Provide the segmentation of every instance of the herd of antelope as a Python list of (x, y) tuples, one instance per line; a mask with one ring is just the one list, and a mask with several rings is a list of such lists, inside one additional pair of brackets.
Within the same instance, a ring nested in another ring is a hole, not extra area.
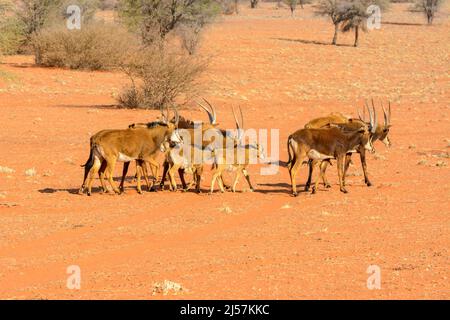
[[(171, 192), (177, 190), (176, 175), (178, 173), (183, 190), (187, 191), (195, 186), (196, 193), (201, 193), (200, 187), (204, 164), (211, 163), (212, 175), (209, 193), (213, 193), (216, 181), (222, 193), (228, 188), (234, 193), (239, 179), (243, 174), (251, 191), (254, 191), (247, 169), (253, 157), (262, 160), (266, 158), (262, 146), (257, 143), (246, 143), (243, 138), (244, 126), (243, 112), (239, 106), (240, 122), (233, 107), (232, 110), (237, 131), (230, 131), (219, 128), (215, 108), (205, 98), (206, 105), (198, 103), (208, 116), (209, 122), (199, 122), (186, 119), (178, 114), (177, 108), (173, 109), (174, 116), (170, 118), (169, 109), (161, 110), (161, 116), (159, 120), (147, 123), (136, 123), (129, 125), (127, 129), (102, 130), (90, 137), (90, 155), (84, 166), (84, 180), (78, 193), (82, 194), (87, 188), (87, 194), (91, 196), (93, 179), (98, 174), (103, 193), (108, 191), (104, 181), (106, 177), (114, 193), (121, 194), (124, 190), (124, 184), (130, 162), (134, 160), (136, 164), (136, 180), (138, 193), (142, 193), (141, 179), (143, 175), (149, 191), (155, 191), (160, 170), (159, 155), (164, 154), (163, 170), (159, 186), (163, 191), (167, 175)], [(373, 99), (371, 107), (365, 102), (363, 115), (358, 111), (358, 118), (347, 117), (340, 113), (333, 113), (327, 116), (311, 120), (305, 126), (288, 137), (287, 146), (289, 158), (287, 166), (291, 180), (292, 195), (297, 196), (296, 174), (302, 164), (308, 164), (309, 174), (305, 186), (305, 191), (309, 190), (314, 169), (318, 168), (319, 173), (311, 192), (316, 193), (320, 178), (327, 189), (331, 187), (326, 178), (326, 169), (332, 160), (337, 160), (337, 168), (341, 192), (347, 193), (345, 186), (345, 178), (353, 153), (359, 153), (366, 185), (371, 186), (367, 170), (366, 151), (374, 152), (373, 143), (378, 140), (389, 147), (391, 143), (388, 137), (391, 124), (391, 107), (390, 102), (387, 111), (381, 103), (384, 116), (383, 126), (378, 123), (376, 110)], [(116, 162), (124, 162), (121, 183), (118, 188), (113, 179)], [(237, 172), (231, 185), (226, 187), (223, 177), (224, 170)], [(185, 179), (185, 173), (193, 174), (189, 185)], [(150, 166), (152, 178), (150, 180), (146, 165)], [(224, 155), (228, 152), (232, 153), (231, 161)], [(200, 132), (200, 143), (193, 137)], [(194, 159), (197, 154), (202, 155), (201, 160)], [(368, 110), (369, 119), (364, 118)]]

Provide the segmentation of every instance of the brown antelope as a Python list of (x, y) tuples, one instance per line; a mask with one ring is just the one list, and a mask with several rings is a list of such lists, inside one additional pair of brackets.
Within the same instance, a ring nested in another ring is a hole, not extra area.
[(231, 189), (232, 192), (236, 192), (236, 186), (241, 175), (244, 175), (252, 193), (254, 191), (247, 169), (252, 160), (257, 158), (261, 159), (265, 158), (264, 152), (262, 148), (259, 144), (242, 144), (243, 122), (242, 110), (239, 106), (241, 117), (241, 122), (239, 123), (233, 107), (233, 113), (238, 134), (237, 139), (237, 143), (226, 147), (233, 148), (233, 157), (231, 163), (227, 157), (227, 148), (218, 148), (214, 150), (214, 161), (210, 191), (211, 195), (213, 193), (216, 180), (218, 181), (219, 188), (222, 193), (225, 191), (223, 182), (223, 178), (222, 174), (226, 169), (236, 171), (236, 174)]
[[(202, 146), (192, 144), (188, 145), (186, 149), (182, 141), (179, 143), (172, 143), (167, 141), (161, 145), (161, 151), (166, 154), (166, 162), (169, 166), (168, 172), (171, 191), (177, 191), (177, 184), (175, 180), (175, 174), (182, 169), (184, 174), (186, 172), (193, 174), (193, 178), (189, 184), (185, 187), (183, 186), (184, 191), (188, 191), (195, 184), (197, 193), (201, 193), (200, 186), (201, 176), (203, 172), (203, 159), (197, 163), (195, 157), (197, 152), (198, 154), (203, 156), (203, 150)], [(189, 154), (185, 154), (186, 150)]]
[[(209, 103), (206, 99), (203, 99), (206, 103), (208, 107), (198, 103), (207, 114), (209, 119), (209, 123), (200, 123), (187, 120), (179, 123), (177, 131), (172, 134), (182, 141), (184, 139), (178, 137), (185, 134), (188, 141), (183, 141), (183, 148), (190, 148), (190, 156), (179, 152), (182, 146), (177, 146), (171, 153), (173, 159), (167, 158), (164, 164), (164, 170), (161, 182), (161, 188), (163, 188), (166, 174), (170, 169), (173, 175), (175, 169), (178, 171), (184, 191), (189, 190), (192, 182), (188, 188), (184, 180), (184, 168), (186, 165), (188, 170), (193, 170), (196, 187), (196, 192), (200, 194), (200, 187), (201, 175), (203, 171), (199, 163), (192, 167), (193, 155), (197, 152), (203, 154), (204, 151), (211, 151), (216, 148), (225, 148), (227, 144), (235, 144), (236, 138), (228, 131), (217, 128), (218, 125), (215, 107)], [(195, 141), (195, 133), (201, 133), (201, 141)], [(171, 178), (171, 190), (176, 190), (172, 183), (175, 181)], [(201, 132), (196, 131), (201, 127)], [(172, 154), (177, 153), (176, 157)], [(221, 177), (222, 182), (223, 184), (223, 177)], [(177, 165), (176, 161), (180, 162)]]
[[(105, 194), (108, 191), (104, 183), (104, 176), (103, 174), (105, 170), (107, 165), (106, 161), (102, 161), (101, 167), (98, 172), (102, 190)], [(136, 162), (140, 162), (137, 168), (140, 166), (142, 168), (145, 180), (149, 190), (150, 191), (152, 187), (149, 182), (146, 164), (141, 160), (137, 159)], [(159, 165), (154, 158), (148, 160), (155, 180), (158, 175)], [(88, 162), (84, 165), (81, 166), (85, 168), (83, 183), (79, 190), (79, 193), (82, 194), (86, 186), (87, 177), (88, 177), (90, 169), (87, 165)], [(119, 189), (122, 193), (124, 190), (124, 183), (130, 162), (124, 162), (123, 173)], [(90, 143), (91, 149), (93, 144), (104, 134), (112, 130), (107, 128), (106, 130), (102, 130), (93, 135), (90, 139)], [(128, 128), (134, 128), (138, 127), (145, 128), (153, 123), (136, 123), (128, 126)], [(166, 115), (161, 107), (161, 115), (162, 121), (167, 121), (169, 112), (166, 107)], [(156, 158), (157, 154), (153, 157)]]
[(331, 124), (343, 124), (348, 122), (349, 118), (342, 114), (343, 113), (336, 112), (324, 117), (317, 118), (310, 121), (303, 127), (306, 129), (319, 129)]
[[(178, 128), (189, 134), (191, 139), (192, 144), (194, 140), (194, 129), (201, 127), (202, 132), (202, 145), (206, 146), (210, 141), (203, 141), (203, 133), (211, 129), (216, 129), (217, 125), (217, 120), (216, 111), (213, 105), (211, 105), (204, 97), (203, 99), (208, 107), (198, 102), (196, 103), (208, 114), (209, 123), (201, 122), (196, 122), (180, 117), (179, 121)], [(164, 161), (163, 168), (163, 172), (160, 183), (160, 187), (163, 191), (167, 174), (170, 168), (170, 164), (166, 161)], [(187, 185), (184, 178), (184, 169), (179, 166), (178, 171), (183, 189), (187, 189)], [(173, 189), (171, 185), (171, 190)]]
[[(391, 106), (389, 101), (388, 113), (385, 109), (383, 105), (381, 104), (384, 115), (384, 125), (377, 124), (375, 132), (371, 136), (372, 143), (379, 140), (389, 148), (391, 144), (388, 134), (391, 126), (390, 120), (391, 116)], [(360, 159), (363, 170), (366, 185), (371, 186), (372, 184), (369, 179), (368, 175), (366, 159), (365, 150), (364, 148), (357, 148), (356, 152), (360, 154)], [(321, 176), (324, 184), (327, 188), (331, 187), (326, 178), (326, 171), (327, 163), (321, 163)], [(353, 152), (349, 152), (346, 157), (344, 169), (344, 186), (345, 184), (345, 179), (349, 166), (351, 162), (351, 157)], [(374, 117), (376, 117), (376, 113), (373, 98), (372, 101), (372, 113), (366, 101), (365, 106), (369, 113), (369, 118)], [(305, 190), (308, 190), (311, 180), (311, 173), (312, 169), (310, 166), (310, 173), (308, 177), (308, 180), (305, 186)], [(358, 115), (360, 120), (366, 122), (365, 117), (365, 108), (362, 116), (358, 108)], [(331, 122), (331, 116), (330, 118), (330, 123), (342, 124), (347, 122), (352, 119), (343, 120), (343, 122)], [(310, 124), (315, 121), (313, 120), (306, 125)], [(369, 126), (371, 120), (369, 119)], [(337, 121), (334, 118), (333, 121)]]
[(328, 128), (318, 129), (301, 129), (289, 136), (287, 144), (289, 156), (288, 167), (291, 179), (292, 189), (292, 195), (297, 196), (298, 194), (296, 188), (296, 177), (298, 169), (304, 160), (309, 160), (310, 151), (314, 150), (322, 155), (329, 156), (337, 159), (337, 166), (340, 186), (340, 190), (345, 193), (348, 193), (343, 184), (344, 160), (348, 151), (352, 150), (356, 147), (361, 146), (368, 150), (374, 150), (370, 138), (376, 127), (376, 122), (371, 121), (370, 131), (368, 125), (362, 121), (352, 121), (347, 124), (332, 126)]
[[(88, 184), (88, 195), (91, 195), (91, 190), (93, 178), (97, 173), (101, 167), (102, 162), (106, 160), (106, 167), (105, 171), (108, 176), (108, 180), (114, 192), (120, 195), (120, 191), (115, 185), (113, 181), (113, 173), (116, 162), (129, 162), (135, 160), (149, 161), (160, 149), (160, 146), (172, 133), (176, 129), (177, 121), (174, 123), (168, 122), (166, 116), (165, 121), (155, 122), (144, 128), (130, 128), (123, 130), (108, 130), (100, 135), (97, 135), (91, 146), (90, 155), (85, 167), (85, 173), (90, 172)], [(137, 191), (142, 194), (141, 185), (141, 173), (140, 162), (137, 162)], [(178, 113), (175, 108), (175, 116), (178, 121)], [(84, 182), (80, 191), (84, 192)]]

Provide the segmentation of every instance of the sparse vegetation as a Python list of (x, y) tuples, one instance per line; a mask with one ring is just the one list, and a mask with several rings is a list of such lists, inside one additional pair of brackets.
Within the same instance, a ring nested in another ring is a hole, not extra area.
[(32, 42), (35, 53), (35, 60), (38, 65), (52, 67), (64, 67), (74, 69), (105, 70), (117, 67), (128, 53), (133, 50), (138, 46), (138, 42), (134, 37), (121, 27), (114, 25), (96, 23), (92, 23), (85, 26), (80, 30), (69, 30), (64, 27), (53, 27), (45, 29), (33, 37)]
[(330, 17), (334, 26), (334, 34), (332, 42), (333, 46), (337, 44), (337, 40), (339, 28), (344, 32), (355, 31), (355, 36), (354, 47), (358, 46), (359, 40), (359, 30), (367, 31), (367, 19), (370, 15), (366, 12), (370, 5), (378, 5), (382, 9), (386, 8), (388, 4), (389, 0), (319, 0), (316, 12), (320, 15), (326, 15)]
[(432, 24), (436, 14), (441, 7), (444, 2), (444, 0), (416, 0), (414, 6), (415, 9), (424, 13), (427, 18), (427, 22), (430, 26)]
[(291, 12), (291, 16), (294, 16), (295, 11), (299, 2), (298, 0), (284, 0), (287, 5), (288, 5)]
[(151, 45), (155, 43), (163, 44), (168, 34), (182, 25), (189, 27), (193, 25), (202, 27), (211, 21), (220, 11), (220, 6), (216, 1), (208, 0), (144, 0), (140, 1), (130, 0), (121, 0), (119, 6), (119, 14), (122, 20), (131, 30), (140, 34), (144, 45)]
[(159, 46), (154, 46), (138, 52), (129, 57), (123, 67), (124, 72), (131, 78), (131, 84), (118, 98), (119, 103), (124, 107), (131, 108), (160, 109), (160, 107), (171, 106), (176, 103), (183, 104), (196, 94), (199, 87), (197, 82), (198, 76), (205, 70), (206, 62), (194, 57), (172, 52), (167, 49), (162, 50)]

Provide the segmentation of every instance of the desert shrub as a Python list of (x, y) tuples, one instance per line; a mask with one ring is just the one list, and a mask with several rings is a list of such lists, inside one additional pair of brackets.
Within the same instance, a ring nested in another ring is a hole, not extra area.
[(86, 23), (92, 20), (98, 5), (98, 0), (19, 0), (12, 2), (9, 0), (0, 0), (0, 12), (3, 5), (1, 4), (7, 3), (8, 13), (7, 15), (0, 13), (0, 26), (0, 45), (6, 53), (11, 54), (29, 52), (32, 50), (31, 41), (41, 30), (50, 28), (53, 25), (64, 25), (64, 20), (68, 18), (67, 9), (68, 5), (78, 5), (81, 9), (81, 15), (82, 23)]
[(199, 87), (198, 76), (205, 70), (206, 62), (194, 57), (167, 51), (167, 49), (162, 50), (158, 45), (153, 48), (150, 48), (140, 51), (129, 57), (123, 66), (123, 70), (131, 78), (131, 85), (125, 89), (118, 97), (119, 104), (128, 108), (136, 108), (157, 109), (161, 107), (170, 106), (176, 104), (183, 104), (196, 94)]
[(5, 54), (15, 54), (20, 51), (21, 47), (25, 40), (25, 34), (23, 25), (20, 22), (12, 13), (13, 9), (12, 3), (9, 1), (0, 0), (0, 53)]
[(91, 23), (81, 28), (81, 30), (69, 30), (63, 26), (47, 28), (34, 36), (32, 41), (37, 63), (38, 65), (50, 67), (65, 67), (73, 69), (85, 69), (94, 70), (111, 69), (117, 67), (128, 53), (130, 49), (133, 50), (135, 45), (137, 46), (135, 38), (125, 30), (115, 25), (96, 23)]

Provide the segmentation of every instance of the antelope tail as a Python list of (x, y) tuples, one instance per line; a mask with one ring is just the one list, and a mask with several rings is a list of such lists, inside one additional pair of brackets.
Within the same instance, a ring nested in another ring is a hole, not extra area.
[(287, 147), (289, 159), (288, 158), (287, 167), (290, 168), (291, 166), (292, 160), (293, 158), (291, 152), (292, 147), (291, 144), (292, 136), (289, 136), (287, 142)]
[(94, 165), (94, 150), (95, 146), (93, 145), (91, 145), (89, 157), (85, 164), (83, 165), (81, 165), (81, 167), (85, 167), (90, 168)]

